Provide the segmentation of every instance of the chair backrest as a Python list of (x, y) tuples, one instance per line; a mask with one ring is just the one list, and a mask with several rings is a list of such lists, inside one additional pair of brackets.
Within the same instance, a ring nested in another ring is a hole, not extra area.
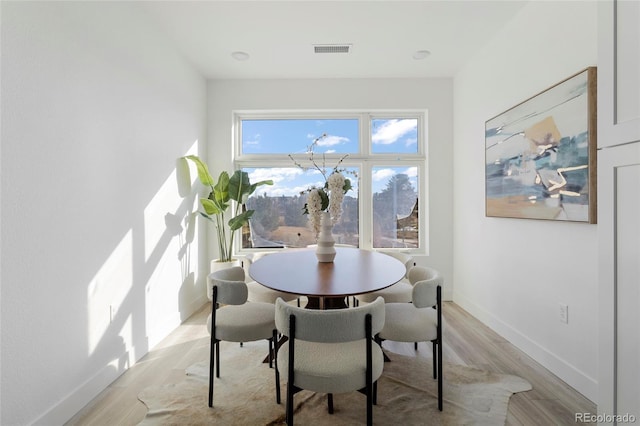
[(378, 297), (374, 302), (355, 308), (323, 310), (315, 310), (297, 307), (286, 303), (280, 297), (276, 301), (276, 328), (281, 333), (289, 338), (290, 334), (289, 328), (291, 315), (295, 316), (295, 338), (306, 341), (326, 343), (338, 343), (358, 340), (366, 338), (365, 327), (364, 328), (366, 314), (371, 314), (372, 322), (372, 335), (376, 334), (383, 328), (385, 319), (384, 298)]
[(208, 286), (216, 288), (216, 302), (229, 305), (240, 305), (246, 303), (248, 296), (248, 289), (244, 280), (245, 276), (244, 270), (241, 266), (236, 266), (210, 273), (207, 278)]
[(248, 265), (250, 265), (258, 260), (263, 257), (274, 253), (277, 253), (277, 251), (259, 251), (261, 252), (256, 252), (250, 253), (245, 256), (245, 261), (246, 261)]
[(440, 275), (439, 271), (435, 269), (430, 267), (420, 266), (415, 266), (410, 269), (407, 275), (407, 277), (412, 285), (418, 282), (431, 279)]
[(409, 278), (409, 273), (412, 268), (416, 265), (414, 258), (410, 255), (406, 253), (397, 251), (381, 251), (381, 253), (388, 255), (397, 259), (402, 262), (405, 266), (406, 270), (405, 277)]
[(272, 254), (278, 252), (276, 251), (262, 251), (258, 252), (253, 252), (246, 255), (243, 260), (243, 266), (245, 270), (245, 274), (249, 274), (249, 269), (253, 263), (254, 263), (261, 258), (267, 255)]
[(432, 307), (440, 304), (441, 291), (441, 287), (443, 283), (443, 278), (436, 270), (436, 275), (424, 280), (418, 281), (414, 284), (412, 292), (412, 301), (414, 306), (418, 308)]

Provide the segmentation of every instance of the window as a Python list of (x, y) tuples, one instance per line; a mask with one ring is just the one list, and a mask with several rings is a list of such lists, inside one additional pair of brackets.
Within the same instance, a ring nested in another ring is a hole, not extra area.
[(387, 119), (375, 118), (371, 120), (371, 147), (374, 154), (386, 153), (397, 154), (401, 153), (414, 154), (418, 153), (418, 118), (408, 119)]
[(325, 120), (303, 119), (283, 119), (241, 119), (241, 127), (242, 155), (261, 154), (271, 155), (278, 154), (304, 154), (309, 146), (317, 136), (324, 134), (329, 135), (320, 143), (322, 152), (342, 154), (347, 153), (357, 153), (359, 149), (359, 123), (357, 119), (331, 119)]
[(419, 248), (418, 191), (418, 172), (417, 167), (395, 167), (390, 165), (385, 167), (372, 167), (372, 189), (373, 196), (372, 200), (373, 248), (405, 247)]
[(307, 216), (302, 214), (306, 199), (305, 188), (324, 185), (324, 179), (318, 171), (313, 169), (303, 170), (295, 165), (311, 166), (309, 148), (317, 140), (313, 148), (315, 162), (329, 170), (339, 163), (352, 183), (352, 190), (345, 195), (340, 219), (332, 230), (337, 243), (375, 249), (401, 249), (419, 253), (426, 252), (426, 218), (419, 215), (420, 210), (425, 211), (426, 189), (426, 115), (424, 111), (380, 112), (344, 112), (266, 113), (247, 111), (235, 113), (234, 122), (235, 167), (248, 171), (252, 182), (267, 179), (275, 181), (273, 186), (261, 186), (247, 202), (247, 208), (256, 210), (248, 228), (243, 230), (241, 250), (281, 247), (298, 247), (315, 244), (315, 236), (308, 226)]

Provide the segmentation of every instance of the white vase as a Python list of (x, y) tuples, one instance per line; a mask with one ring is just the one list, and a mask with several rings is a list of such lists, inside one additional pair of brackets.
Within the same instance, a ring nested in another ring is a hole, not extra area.
[(333, 226), (329, 212), (322, 212), (320, 232), (319, 232), (316, 250), (316, 255), (319, 262), (333, 262), (336, 255), (335, 245), (335, 241), (332, 234), (332, 230)]

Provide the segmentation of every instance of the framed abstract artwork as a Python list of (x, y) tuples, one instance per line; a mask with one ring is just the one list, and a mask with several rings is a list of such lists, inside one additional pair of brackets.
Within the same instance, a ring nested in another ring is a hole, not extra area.
[(589, 67), (485, 122), (485, 179), (486, 217), (498, 217), (536, 219), (596, 223), (596, 106), (597, 72), (596, 67)]

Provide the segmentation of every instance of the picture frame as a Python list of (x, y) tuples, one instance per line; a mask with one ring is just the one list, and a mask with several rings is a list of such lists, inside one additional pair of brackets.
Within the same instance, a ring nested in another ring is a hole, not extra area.
[(490, 119), (485, 122), (485, 211), (487, 217), (496, 217), (553, 220), (597, 224), (596, 172), (597, 148), (597, 67), (588, 67)]

